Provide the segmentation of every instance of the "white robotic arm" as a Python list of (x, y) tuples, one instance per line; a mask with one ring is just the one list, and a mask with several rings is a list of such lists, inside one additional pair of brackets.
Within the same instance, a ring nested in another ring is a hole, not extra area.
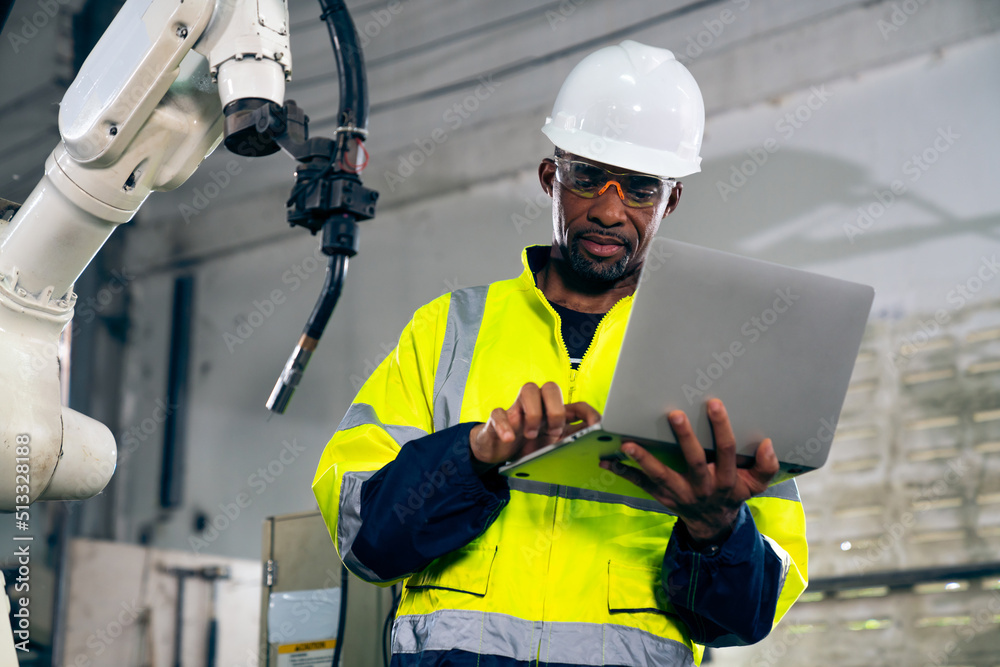
[[(344, 0), (319, 0), (332, 42), (339, 78), (338, 126), (334, 138), (309, 137), (307, 115), (292, 101), (283, 104), (285, 83), (291, 75), (287, 0), (128, 0), (85, 63), (61, 103), (59, 118), (61, 141), (46, 161), (45, 175), (10, 221), (4, 222), (4, 201), (0, 200), (0, 377), (7, 391), (0, 403), (0, 511), (16, 511), (16, 522), (34, 500), (86, 499), (102, 491), (114, 473), (117, 453), (113, 434), (102, 424), (61, 404), (58, 341), (74, 310), (73, 284), (118, 225), (131, 219), (150, 192), (180, 186), (225, 136), (227, 149), (244, 156), (263, 156), (283, 149), (298, 162), (288, 208), (288, 222), (321, 235), (321, 249), (329, 258), (324, 288), (267, 403), (268, 410), (283, 413), (339, 298), (348, 261), (358, 250), (357, 221), (373, 218), (378, 193), (361, 185), (360, 176), (369, 109), (364, 63), (356, 32)], [(0, 665), (14, 660), (5, 629), (0, 627)], [(17, 648), (28, 641), (16, 630)]]
[[(167, 191), (182, 184), (222, 139), (225, 106), (249, 99), (283, 103), (285, 81), (292, 74), (286, 0), (128, 0), (82, 67), (62, 101), (59, 114), (61, 141), (46, 161), (45, 175), (9, 224), (0, 223), (0, 374), (8, 391), (0, 404), (0, 511), (11, 511), (37, 500), (84, 499), (101, 491), (110, 479), (116, 463), (116, 441), (106, 426), (60, 404), (58, 339), (74, 313), (73, 284), (118, 225), (131, 219), (152, 190)], [(27, 481), (16, 479), (15, 470), (28, 470)]]

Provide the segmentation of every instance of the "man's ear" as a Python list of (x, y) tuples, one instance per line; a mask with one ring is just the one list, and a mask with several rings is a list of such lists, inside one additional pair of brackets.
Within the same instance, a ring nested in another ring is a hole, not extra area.
[(551, 197), (553, 194), (553, 186), (556, 170), (556, 166), (554, 162), (551, 158), (544, 158), (540, 163), (538, 169), (538, 174), (540, 183), (544, 192)]
[(678, 180), (671, 192), (663, 217), (665, 218), (675, 210), (679, 202), (683, 188), (683, 183)]

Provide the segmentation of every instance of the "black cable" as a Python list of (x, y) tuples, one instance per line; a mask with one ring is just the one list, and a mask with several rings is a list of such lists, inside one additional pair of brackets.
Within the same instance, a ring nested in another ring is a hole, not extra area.
[(389, 651), (388, 638), (390, 626), (392, 618), (392, 613), (390, 612), (387, 616), (383, 625), (382, 638), (382, 647), (383, 663), (384, 667), (389, 667)]
[[(266, 404), (268, 410), (283, 414), (334, 309), (341, 293), (349, 257), (358, 251), (357, 221), (374, 217), (374, 206), (378, 193), (363, 187), (356, 172), (341, 169), (354, 141), (360, 146), (367, 135), (369, 108), (364, 62), (355, 27), (343, 0), (318, 0), (322, 10), (321, 18), (327, 26), (336, 62), (340, 97), (335, 138), (308, 138), (307, 120), (291, 99), (287, 103), (285, 113), (303, 125), (301, 136), (284, 134), (275, 140), (302, 163), (296, 171), (296, 183), (286, 204), (289, 208), (287, 219), (293, 225), (304, 225), (314, 234), (323, 229), (322, 251), (330, 256), (323, 290), (306, 325), (299, 343), (290, 357)], [(361, 198), (352, 203), (355, 193)]]
[(396, 585), (392, 585), (390, 589), (392, 595), (393, 601), (383, 626), (382, 643), (384, 667), (389, 667), (391, 648), (391, 632), (392, 622), (395, 616), (401, 596), (401, 591), (397, 595)]
[[(321, 18), (327, 25), (335, 56), (339, 81), (339, 107), (337, 119), (339, 125), (352, 126), (363, 132), (367, 127), (369, 108), (364, 61), (353, 22), (343, 0), (318, 0), (323, 12)], [(348, 256), (338, 253), (330, 257), (323, 291), (306, 325), (304, 333), (315, 341), (319, 340), (340, 296), (347, 270)], [(298, 184), (294, 189), (289, 202), (293, 201), (305, 188), (310, 192), (325, 179), (340, 161), (342, 151), (346, 151), (345, 135), (337, 134), (337, 153), (323, 172), (307, 184)], [(332, 230), (328, 220), (324, 234), (324, 241)]]
[(335, 649), (332, 663), (332, 667), (339, 667), (344, 637), (347, 611), (348, 583), (348, 570), (342, 563), (341, 593), (340, 598), (340, 609)]
[(2, 32), (14, 3), (16, 0), (0, 0), (0, 32)]
[[(375, 0), (366, 4), (348, 8), (352, 15), (356, 15), (373, 9), (386, 6), (387, 0)], [(312, 29), (316, 27), (315, 18), (304, 20), (290, 25), (290, 30), (292, 34)]]
[(305, 334), (314, 340), (319, 340), (331, 316), (342, 291), (343, 284), (347, 269), (348, 257), (342, 254), (338, 254), (330, 257), (324, 285), (320, 299), (316, 304), (304, 330)]
[(339, 125), (353, 125), (361, 130), (366, 130), (369, 113), (369, 106), (364, 59), (354, 24), (343, 0), (319, 0), (323, 13), (321, 18), (325, 21), (332, 44), (336, 61), (339, 84), (339, 109), (336, 119)]

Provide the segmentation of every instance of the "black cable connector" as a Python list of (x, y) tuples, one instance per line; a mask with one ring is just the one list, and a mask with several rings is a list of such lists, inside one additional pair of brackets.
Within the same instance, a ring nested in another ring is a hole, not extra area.
[(340, 606), (336, 642), (332, 663), (332, 667), (340, 667), (340, 661), (345, 633), (345, 629), (347, 612), (348, 588), (348, 580), (349, 576), (347, 568), (342, 563), (341, 589)]

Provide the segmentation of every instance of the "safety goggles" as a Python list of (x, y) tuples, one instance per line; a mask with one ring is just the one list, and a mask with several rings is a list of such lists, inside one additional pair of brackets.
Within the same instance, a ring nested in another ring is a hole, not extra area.
[(559, 157), (552, 158), (557, 166), (557, 178), (560, 184), (574, 194), (584, 198), (594, 198), (602, 195), (613, 185), (625, 205), (634, 208), (642, 208), (655, 206), (669, 190), (673, 189), (678, 180), (631, 172), (613, 172), (591, 163)]

